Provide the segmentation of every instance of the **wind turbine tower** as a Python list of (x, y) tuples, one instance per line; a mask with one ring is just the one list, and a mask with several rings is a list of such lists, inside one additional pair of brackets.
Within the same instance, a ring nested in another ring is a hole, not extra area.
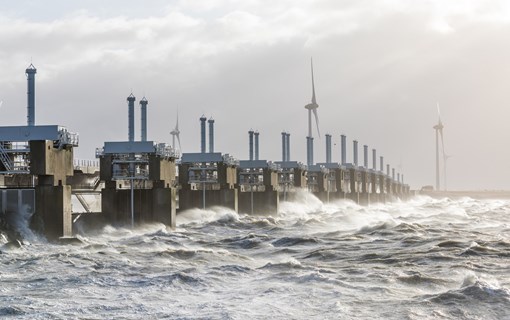
[(313, 145), (312, 124), (312, 111), (315, 118), (318, 135), (320, 138), (319, 123), (317, 111), (319, 106), (316, 102), (316, 98), (314, 82), (313, 64), (313, 60), (311, 60), (311, 65), (312, 87), (312, 99), (311, 103), (307, 104), (304, 108), (308, 110), (308, 136), (306, 137), (307, 141), (307, 165), (312, 166), (314, 162), (313, 159)]
[(175, 128), (170, 133), (172, 136), (172, 146), (174, 149), (175, 151), (175, 139), (177, 138), (179, 146), (179, 150), (181, 150), (181, 144), (180, 140), (179, 121), (178, 111), (177, 110), (177, 115), (176, 124)]
[(440, 117), (440, 113), (439, 104), (437, 104), (438, 116), (438, 122), (433, 128), (436, 132), (436, 190), (439, 191), (440, 189), (440, 162), (439, 151), (440, 153), (439, 146), (439, 138), (441, 138), (442, 149), (443, 153), (443, 158), (444, 156), (444, 147), (443, 130), (444, 126), (443, 125)]

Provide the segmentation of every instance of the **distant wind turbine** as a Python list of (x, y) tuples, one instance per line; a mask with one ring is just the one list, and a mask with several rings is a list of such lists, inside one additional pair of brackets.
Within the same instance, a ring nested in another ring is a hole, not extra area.
[(444, 172), (444, 190), (447, 191), (447, 160), (453, 156), (451, 155), (443, 154), (443, 156), (444, 164), (443, 162), (444, 168), (443, 166)]
[(441, 120), (440, 110), (439, 105), (439, 103), (437, 103), (438, 118), (438, 122), (433, 128), (436, 132), (436, 190), (440, 191), (440, 167), (439, 154), (440, 150), (439, 149), (439, 135), (441, 139), (441, 140), (443, 159), (444, 162), (445, 154), (444, 143), (443, 130), (444, 126)]
[(313, 144), (312, 123), (312, 111), (314, 116), (316, 124), (318, 135), (320, 139), (319, 120), (317, 110), (319, 106), (316, 101), (316, 97), (314, 81), (313, 60), (311, 60), (311, 66), (312, 88), (312, 99), (311, 103), (307, 104), (304, 108), (308, 110), (308, 125), (307, 148), (307, 165), (313, 165)]
[(179, 127), (179, 119), (178, 112), (177, 110), (177, 115), (176, 124), (175, 128), (170, 133), (172, 136), (172, 146), (175, 150), (175, 138), (177, 137), (178, 142), (179, 146), (179, 150), (181, 150), (180, 134)]

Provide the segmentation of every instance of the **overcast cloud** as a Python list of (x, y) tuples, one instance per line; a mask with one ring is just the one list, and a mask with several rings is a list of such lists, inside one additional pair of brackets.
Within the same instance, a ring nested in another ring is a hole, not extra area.
[[(450, 189), (509, 189), (510, 179), (509, 121), (510, 45), (510, 6), (507, 1), (424, 1), (387, 0), (259, 1), (209, 0), (175, 1), (14, 1), (0, 0), (0, 100), (4, 101), (0, 111), (0, 125), (21, 125), (26, 123), (26, 81), (24, 70), (32, 61), (38, 70), (36, 88), (36, 124), (62, 124), (80, 134), (80, 146), (75, 152), (76, 158), (91, 159), (103, 141), (127, 140), (127, 97), (132, 90), (139, 101), (145, 95), (149, 101), (149, 139), (170, 142), (176, 112), (179, 107), (183, 152), (199, 151), (199, 117), (203, 114), (216, 120), (216, 150), (244, 159), (248, 156), (248, 129), (260, 131), (261, 158), (280, 160), (280, 132), (285, 129), (291, 133), (291, 158), (305, 162), (306, 104), (311, 100), (310, 59), (313, 55), (321, 132), (333, 134), (335, 162), (340, 159), (339, 134), (346, 134), (349, 142), (348, 161), (352, 159), (352, 139), (376, 149), (391, 165), (404, 173), (407, 182), (414, 188), (434, 183), (435, 157), (435, 139), (433, 127), (437, 120), (436, 101), (441, 106), (446, 152), (453, 156), (448, 162), (448, 185)], [(315, 137), (315, 160), (325, 161), (325, 139)], [(139, 138), (139, 114), (137, 110), (136, 129)]]

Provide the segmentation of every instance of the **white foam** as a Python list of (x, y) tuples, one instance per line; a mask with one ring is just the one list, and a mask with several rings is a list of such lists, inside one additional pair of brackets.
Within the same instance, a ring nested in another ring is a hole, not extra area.
[(40, 241), (43, 239), (33, 232), (30, 227), (30, 223), (33, 213), (31, 206), (24, 204), (19, 209), (16, 215), (12, 217), (11, 222), (13, 229), (18, 232), (22, 236), (23, 240), (31, 242)]
[(220, 207), (213, 207), (208, 209), (198, 209), (198, 208), (187, 210), (181, 213), (177, 217), (177, 225), (181, 226), (193, 223), (196, 224), (203, 224), (218, 221), (239, 221), (239, 214), (232, 210), (228, 208)]
[(476, 283), (479, 281), (479, 277), (473, 272), (472, 271), (468, 271), (464, 277), (461, 287), (462, 288), (474, 285)]

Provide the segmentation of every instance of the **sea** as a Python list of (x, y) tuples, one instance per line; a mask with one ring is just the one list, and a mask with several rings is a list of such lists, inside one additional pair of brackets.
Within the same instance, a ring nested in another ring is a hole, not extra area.
[(190, 210), (177, 215), (177, 228), (172, 231), (159, 223), (132, 228), (106, 226), (102, 229), (79, 234), (77, 242), (67, 245), (50, 243), (27, 228), (23, 230), (23, 244), (8, 243), (5, 236), (0, 238), (0, 318), (11, 319), (510, 319), (510, 200), (438, 199), (418, 195), (408, 201), (360, 206), (350, 201), (323, 203), (311, 194), (303, 191), (294, 202), (282, 202), (277, 216), (253, 216), (218, 207), (207, 210)]

